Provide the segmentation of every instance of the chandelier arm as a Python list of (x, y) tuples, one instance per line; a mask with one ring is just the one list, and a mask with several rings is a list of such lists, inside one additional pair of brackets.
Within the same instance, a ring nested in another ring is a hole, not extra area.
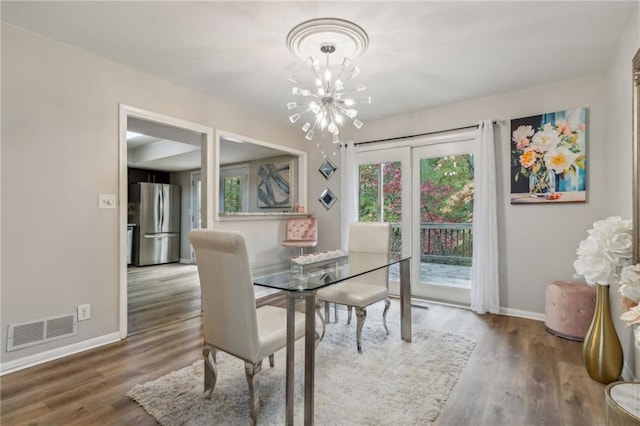
[[(340, 71), (336, 79), (336, 81), (337, 81), (341, 80), (342, 76), (348, 65), (347, 65), (344, 60)], [(347, 59), (349, 58), (344, 58)]]
[(317, 66), (315, 61), (314, 61), (312, 57), (307, 58), (307, 62), (308, 66), (312, 69), (317, 79), (323, 80), (322, 79), (322, 78), (319, 66)]

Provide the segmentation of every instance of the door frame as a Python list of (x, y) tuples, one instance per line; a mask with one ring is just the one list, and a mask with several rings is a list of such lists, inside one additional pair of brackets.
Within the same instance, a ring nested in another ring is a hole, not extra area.
[[(402, 140), (397, 140), (368, 144), (357, 145), (357, 168), (361, 164), (360, 155), (372, 151), (385, 151), (390, 154), (394, 151), (408, 150), (410, 154), (403, 154), (403, 165), (408, 161), (407, 173), (403, 173), (402, 184), (411, 190), (403, 192), (403, 209), (406, 204), (408, 211), (407, 221), (409, 225), (403, 224), (403, 240), (402, 251), (412, 255), (416, 245), (419, 245), (419, 237), (413, 235), (415, 229), (419, 230), (420, 226), (419, 214), (416, 219), (415, 209), (414, 184), (414, 161), (415, 149), (430, 146), (476, 140), (477, 126), (435, 133)], [(420, 259), (412, 256), (411, 285), (412, 289), (419, 283)], [(404, 233), (406, 228), (409, 228), (408, 236), (405, 240)], [(405, 196), (409, 197), (411, 201), (405, 204)], [(406, 155), (410, 156), (408, 160), (404, 159)], [(388, 155), (386, 158), (397, 158)], [(403, 223), (405, 220), (405, 216), (403, 211)], [(415, 297), (412, 291), (412, 298)]]
[(466, 306), (470, 306), (470, 289), (465, 289), (446, 286), (434, 285), (419, 288), (425, 292), (416, 291), (421, 284), (420, 277), (421, 266), (420, 231), (421, 226), (420, 209), (421, 205), (420, 198), (420, 160), (428, 158), (434, 158), (449, 155), (472, 154), (475, 159), (477, 144), (475, 138), (460, 138), (455, 140), (451, 140), (446, 143), (424, 145), (412, 147), (411, 160), (412, 181), (411, 186), (412, 196), (411, 217), (414, 234), (412, 240), (411, 253), (415, 254), (411, 273), (415, 278), (412, 282), (411, 293), (413, 297)]
[(127, 338), (128, 323), (127, 248), (127, 220), (128, 198), (127, 155), (127, 139), (126, 135), (129, 117), (141, 119), (196, 132), (201, 134), (202, 142), (201, 153), (202, 200), (202, 224), (204, 229), (213, 225), (213, 209), (207, 208), (207, 200), (214, 200), (213, 194), (214, 188), (208, 183), (213, 182), (214, 166), (214, 129), (210, 127), (123, 104), (119, 104), (119, 192), (118, 197), (119, 201), (118, 224), (119, 248), (119, 277), (118, 281), (119, 295), (119, 329), (120, 339)]
[[(404, 256), (411, 252), (411, 241), (412, 237), (411, 226), (412, 222), (411, 217), (411, 191), (409, 190), (411, 186), (411, 151), (409, 146), (389, 148), (391, 147), (372, 146), (363, 148), (358, 150), (356, 158), (357, 167), (364, 164), (373, 164), (389, 162), (401, 162), (401, 178), (402, 192), (401, 196), (402, 212), (401, 232), (402, 236), (402, 240), (401, 251)], [(393, 295), (399, 295), (400, 290), (399, 283), (389, 281), (389, 292)], [(382, 182), (380, 182), (380, 189), (382, 189)], [(359, 172), (356, 175), (359, 181)]]
[[(202, 201), (203, 197), (202, 184), (202, 171), (192, 172), (191, 171), (190, 176), (191, 203), (189, 211), (190, 215), (190, 229), (194, 229), (201, 228), (203, 224), (202, 217)], [(192, 245), (190, 248), (190, 259), (192, 264), (196, 264), (195, 252)], [(196, 182), (200, 182), (200, 190), (199, 192), (195, 190)], [(195, 212), (200, 211), (200, 217), (198, 221)]]

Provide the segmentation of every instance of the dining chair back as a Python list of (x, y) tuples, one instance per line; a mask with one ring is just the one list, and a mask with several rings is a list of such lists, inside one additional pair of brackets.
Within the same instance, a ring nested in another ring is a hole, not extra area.
[[(358, 353), (362, 353), (361, 339), (363, 326), (367, 316), (366, 307), (381, 300), (386, 304), (383, 313), (383, 324), (388, 335), (389, 332), (386, 322), (386, 318), (390, 305), (390, 301), (388, 297), (388, 268), (384, 268), (329, 286), (319, 289), (316, 294), (318, 315), (322, 316), (320, 310), (323, 300), (327, 306), (326, 313), (323, 319), (323, 336), (324, 334), (324, 327), (328, 321), (328, 302), (347, 306), (349, 311), (348, 324), (351, 320), (351, 307), (355, 308), (357, 318), (356, 339)], [(389, 254), (391, 226), (389, 222), (355, 222), (350, 225), (348, 248), (349, 253), (355, 252), (368, 253), (380, 253)], [(350, 267), (357, 268), (350, 258)]]
[[(250, 414), (253, 424), (257, 422), (259, 376), (264, 358), (269, 356), (270, 366), (274, 365), (274, 353), (286, 346), (286, 309), (272, 306), (256, 307), (255, 295), (246, 242), (242, 234), (231, 231), (196, 229), (189, 232), (189, 238), (196, 254), (201, 291), (204, 331), (205, 390), (211, 398), (217, 380), (216, 351), (220, 350), (241, 359), (245, 362), (245, 371), (250, 393)], [(295, 339), (304, 336), (304, 315), (296, 312), (295, 325)]]

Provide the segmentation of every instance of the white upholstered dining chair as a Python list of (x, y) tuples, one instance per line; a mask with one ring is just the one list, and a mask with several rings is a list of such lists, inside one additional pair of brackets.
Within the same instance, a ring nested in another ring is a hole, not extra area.
[[(381, 300), (386, 304), (383, 313), (383, 324), (388, 335), (389, 332), (386, 322), (386, 318), (390, 305), (390, 301), (388, 297), (388, 268), (382, 269), (365, 274), (340, 283), (319, 289), (316, 294), (318, 315), (321, 315), (319, 311), (322, 303), (334, 303), (347, 306), (349, 310), (355, 308), (357, 320), (356, 333), (357, 352), (362, 353), (361, 339), (363, 326), (366, 319), (366, 307)], [(348, 248), (349, 253), (355, 252), (370, 253), (380, 253), (389, 254), (391, 225), (387, 222), (355, 222), (350, 225)], [(329, 319), (327, 314), (323, 321), (323, 336), (324, 334), (324, 326)], [(349, 312), (349, 323), (351, 317)]]
[[(270, 306), (256, 307), (254, 288), (245, 239), (239, 232), (197, 229), (190, 231), (189, 238), (196, 254), (201, 290), (204, 330), (204, 390), (211, 396), (216, 385), (217, 371), (215, 355), (218, 349), (243, 360), (245, 364), (245, 372), (250, 394), (249, 406), (252, 423), (256, 425), (259, 400), (258, 393), (259, 375), (261, 371), (263, 359), (268, 356), (272, 368), (274, 364), (274, 353), (286, 346), (286, 309)], [(296, 312), (295, 323), (295, 339), (304, 336), (304, 314)]]

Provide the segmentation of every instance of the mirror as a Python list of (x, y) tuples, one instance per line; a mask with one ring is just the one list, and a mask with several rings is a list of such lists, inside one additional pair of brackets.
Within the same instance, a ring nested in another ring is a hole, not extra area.
[(633, 245), (633, 263), (640, 263), (640, 199), (639, 176), (640, 172), (639, 165), (639, 154), (640, 136), (638, 130), (640, 107), (640, 49), (633, 58), (633, 100), (632, 105), (633, 111), (632, 115), (633, 119), (632, 130), (633, 147), (632, 156), (632, 201)]
[(307, 156), (305, 152), (224, 131), (217, 131), (217, 145), (215, 185), (217, 189), (216, 208), (218, 218), (261, 215), (290, 215), (299, 214), (306, 207), (307, 167)]
[(320, 165), (319, 171), (324, 177), (325, 179), (329, 180), (335, 172), (336, 172), (337, 168), (330, 159), (327, 158), (324, 163)]

